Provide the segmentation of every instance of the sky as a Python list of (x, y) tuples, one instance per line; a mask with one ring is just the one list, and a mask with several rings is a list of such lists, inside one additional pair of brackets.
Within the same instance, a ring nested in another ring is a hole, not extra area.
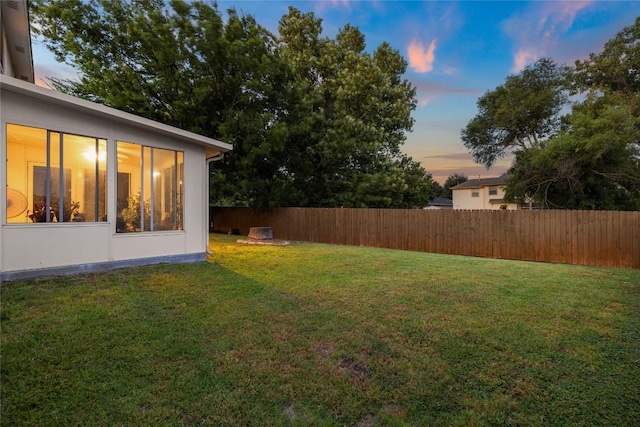
[[(460, 131), (477, 114), (476, 103), (480, 96), (502, 84), (508, 75), (515, 74), (541, 57), (550, 57), (560, 64), (572, 65), (577, 60), (601, 51), (605, 43), (640, 16), (640, 2), (592, 0), (532, 1), (318, 0), (239, 0), (233, 1), (217, 0), (219, 10), (225, 14), (226, 9), (235, 8), (238, 12), (254, 16), (260, 25), (277, 34), (279, 21), (291, 5), (304, 12), (312, 12), (323, 21), (323, 35), (332, 38), (347, 24), (358, 27), (365, 36), (367, 51), (371, 53), (385, 40), (404, 57), (408, 64), (404, 77), (416, 87), (418, 105), (412, 115), (415, 121), (412, 132), (407, 133), (403, 151), (421, 164), (441, 184), (453, 173), (462, 173), (470, 178), (499, 176), (510, 167), (512, 155), (500, 160), (489, 170), (475, 163), (460, 138)], [(34, 39), (33, 47), (36, 82), (43, 85), (48, 77), (72, 78), (77, 75), (74, 69), (57, 62), (41, 43)]]

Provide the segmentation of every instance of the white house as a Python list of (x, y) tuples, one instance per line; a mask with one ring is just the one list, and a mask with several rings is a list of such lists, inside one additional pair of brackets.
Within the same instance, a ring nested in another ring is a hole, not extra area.
[(507, 175), (503, 175), (499, 177), (472, 179), (451, 188), (452, 192), (453, 209), (465, 210), (495, 210), (499, 209), (514, 210), (518, 209), (518, 204), (504, 202), (504, 186)]
[(35, 85), (26, 1), (1, 1), (0, 5), (2, 42), (0, 84), (0, 152), (6, 160), (0, 163), (0, 200), (7, 201), (0, 205), (0, 281), (106, 269), (162, 262), (187, 262), (205, 260), (208, 246), (208, 162), (232, 149), (231, 145), (44, 88)]

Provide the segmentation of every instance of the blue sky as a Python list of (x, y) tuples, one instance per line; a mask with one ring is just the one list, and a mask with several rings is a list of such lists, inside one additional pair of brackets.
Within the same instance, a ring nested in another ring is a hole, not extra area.
[[(323, 35), (333, 38), (341, 27), (348, 23), (359, 28), (366, 35), (367, 50), (371, 52), (385, 40), (400, 52), (409, 64), (405, 77), (417, 88), (418, 106), (413, 115), (415, 122), (413, 132), (408, 135), (403, 151), (418, 161), (441, 183), (454, 172), (464, 173), (470, 177), (499, 175), (509, 167), (511, 157), (505, 158), (488, 171), (482, 166), (475, 164), (460, 140), (460, 130), (476, 115), (476, 101), (479, 96), (503, 83), (506, 77), (542, 57), (550, 57), (560, 64), (573, 64), (576, 59), (584, 59), (592, 52), (599, 52), (605, 43), (624, 27), (631, 25), (640, 14), (640, 2), (626, 1), (502, 1), (312, 0), (268, 1), (264, 0), (234, 1), (218, 0), (219, 9), (223, 12), (231, 8), (254, 16), (260, 25), (277, 34), (278, 21), (287, 11), (289, 5), (323, 18)], [(56, 63), (44, 47), (34, 41), (34, 59), (37, 80), (50, 76), (67, 77), (75, 75), (72, 69)]]

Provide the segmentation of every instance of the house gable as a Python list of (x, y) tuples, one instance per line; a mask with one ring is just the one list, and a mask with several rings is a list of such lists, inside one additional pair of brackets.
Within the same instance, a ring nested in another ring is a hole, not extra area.
[(27, 2), (23, 1), (0, 1), (0, 32), (1, 36), (0, 55), (0, 74), (8, 75), (31, 83), (35, 83), (31, 43)]

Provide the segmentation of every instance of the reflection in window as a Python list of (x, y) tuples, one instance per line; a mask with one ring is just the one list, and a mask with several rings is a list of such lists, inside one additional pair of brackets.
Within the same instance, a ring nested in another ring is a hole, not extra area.
[(7, 124), (7, 187), (6, 214), (8, 223), (57, 222), (106, 221), (106, 139), (54, 132), (44, 129)]
[(116, 231), (120, 233), (148, 231), (173, 230), (183, 230), (183, 175), (184, 153), (175, 151), (149, 147), (127, 142), (117, 142), (118, 169), (117, 174), (117, 218)]

